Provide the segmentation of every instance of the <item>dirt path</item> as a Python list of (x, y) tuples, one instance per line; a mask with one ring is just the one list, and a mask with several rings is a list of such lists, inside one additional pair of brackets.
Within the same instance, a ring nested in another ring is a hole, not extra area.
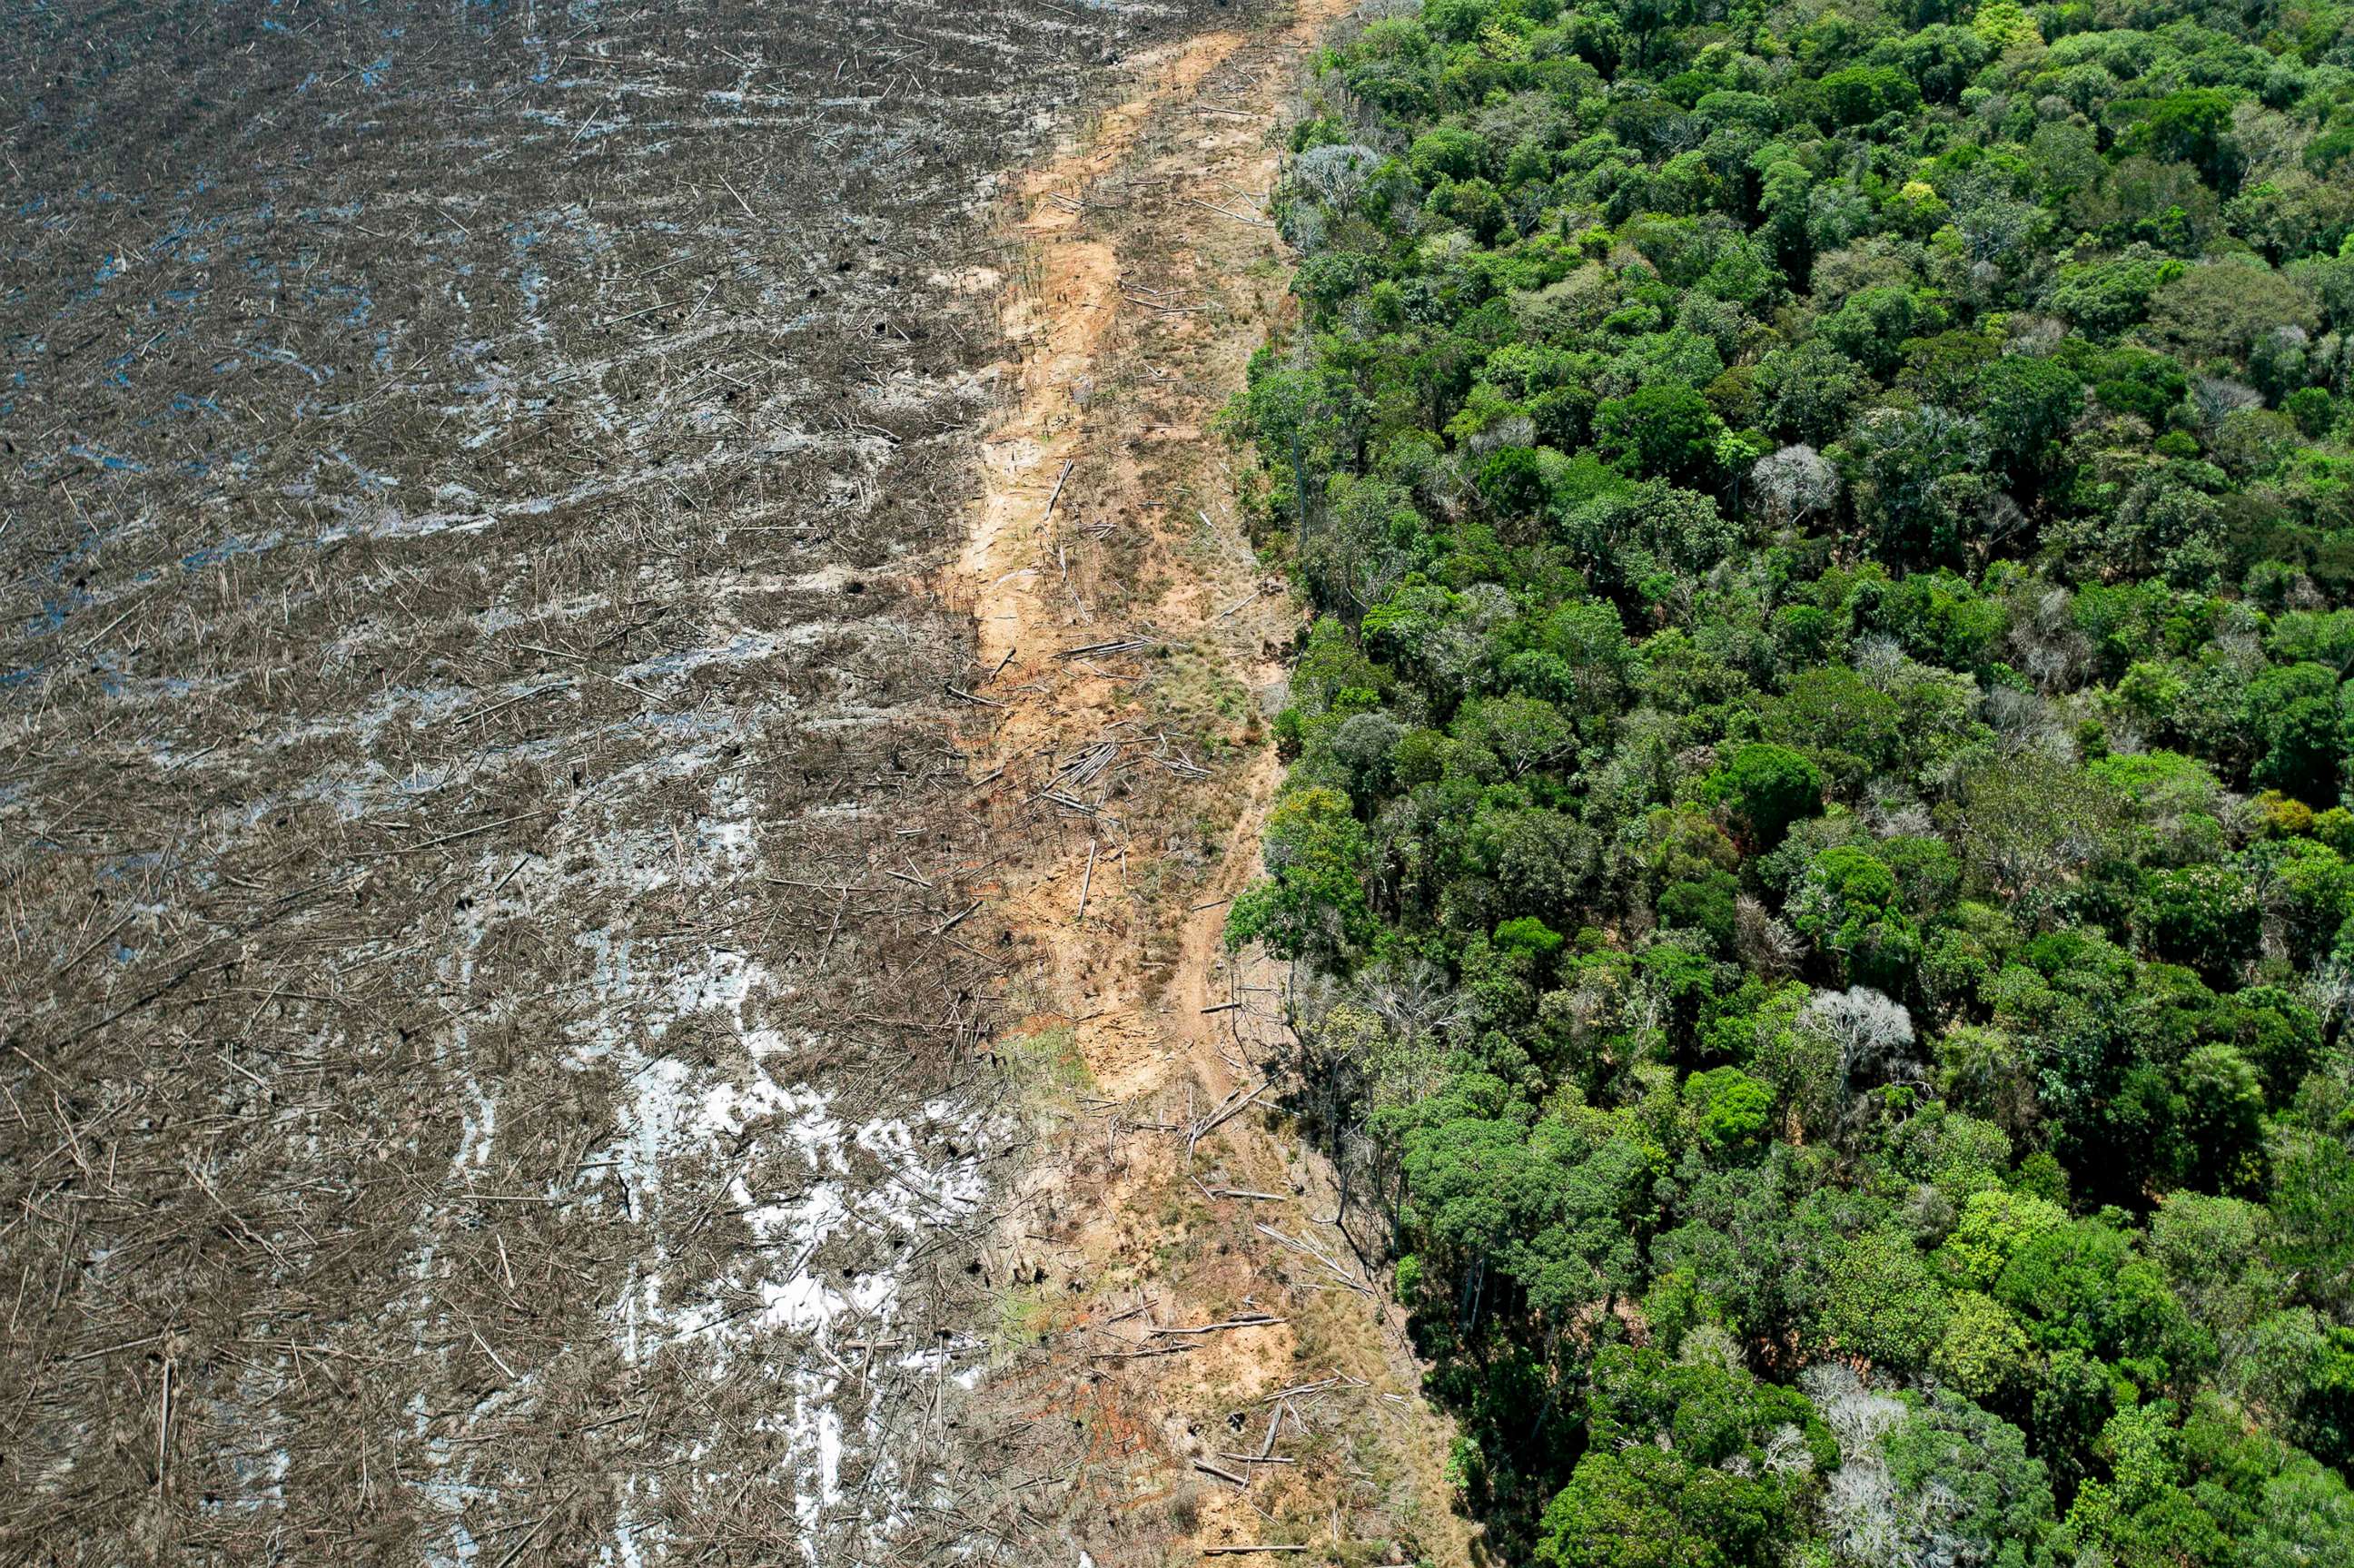
[(1020, 364), (998, 367), (1004, 399), (952, 596), (976, 617), (970, 741), (985, 758), (974, 805), (1023, 847), (991, 892), (1015, 950), (1006, 996), (1024, 1022), (1002, 1048), (1037, 1087), (1033, 1159), (988, 1265), (1003, 1306), (996, 1378), (1006, 1484), (1097, 1563), (1190, 1561), (1202, 1548), (1276, 1542), (1351, 1552), (1360, 1561), (1469, 1562), (1470, 1535), (1450, 1511), (1443, 1463), (1451, 1431), (1424, 1405), (1398, 1317), (1331, 1227), (1331, 1181), (1272, 1105), (1283, 1092), (1279, 970), (1231, 960), (1221, 941), (1227, 904), (1258, 872), (1258, 830), (1281, 777), (1262, 719), (1279, 696), (1297, 608), (1259, 570), (1234, 518), (1227, 449), (1205, 434), (1285, 299), (1286, 260), (1267, 214), (1286, 104), (1309, 48), (1346, 4), (1306, 0), (1260, 30), (1212, 33), (1129, 63), (1131, 92), (1013, 192), (1022, 264), (999, 285)]

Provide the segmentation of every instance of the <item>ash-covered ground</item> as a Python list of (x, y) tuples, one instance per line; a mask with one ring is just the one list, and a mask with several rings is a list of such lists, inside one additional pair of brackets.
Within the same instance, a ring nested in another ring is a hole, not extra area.
[(1021, 1555), (1017, 1499), (992, 1499), (958, 1414), (990, 1328), (975, 1259), (1011, 1150), (984, 1048), (1000, 991), (995, 925), (971, 910), (993, 857), (949, 726), (970, 630), (929, 601), (925, 579), (958, 542), (997, 343), (990, 241), (992, 177), (1076, 114), (1111, 57), (1190, 26), (1182, 7), (966, 0), (810, 5), (83, 1), (13, 5), (0, 51), (0, 1559), (45, 1563), (853, 1563)]

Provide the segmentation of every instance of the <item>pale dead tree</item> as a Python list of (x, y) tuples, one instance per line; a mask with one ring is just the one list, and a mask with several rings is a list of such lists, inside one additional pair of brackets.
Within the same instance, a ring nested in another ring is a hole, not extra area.
[(1963, 236), (1971, 261), (1998, 266), (2020, 254), (2035, 233), (2050, 219), (2042, 208), (2029, 203), (2007, 200), (1990, 200), (1961, 209), (1954, 221)]
[(2027, 532), (2032, 522), (2014, 498), (2006, 493), (1998, 491), (1990, 493), (1980, 506), (1979, 533), (1977, 547), (1982, 560), (1991, 560), (1998, 550)]
[(2008, 323), (2007, 353), (2042, 357), (2052, 353), (2067, 335), (2068, 326), (2064, 321), (2047, 315), (2021, 313), (2011, 318)]
[(2052, 752), (2056, 738), (2065, 741), (2065, 732), (2051, 721), (2052, 705), (2037, 694), (1998, 685), (1986, 693), (1981, 705), (1981, 715), (1995, 734), (1999, 751), (2006, 757), (2031, 747)]
[(1728, 1330), (1717, 1324), (1700, 1324), (1688, 1330), (1676, 1349), (1677, 1360), (1681, 1365), (1717, 1367), (1736, 1373), (1747, 1371), (1747, 1362), (1739, 1340)]
[(1857, 672), (1868, 683), (1882, 693), (1891, 693), (1913, 663), (1894, 639), (1880, 633), (1873, 633), (1858, 639), (1853, 646), (1851, 662)]
[(1882, 1449), (1885, 1437), (1903, 1421), (1907, 1411), (1902, 1401), (1871, 1391), (1853, 1370), (1840, 1363), (1824, 1363), (1800, 1373), (1800, 1385), (1839, 1442), (1843, 1462), (1828, 1478), (1821, 1509), (1825, 1532), (1834, 1552), (1844, 1561), (1886, 1564), (1910, 1561), (1897, 1489)]
[(1300, 191), (1337, 215), (1347, 217), (1362, 196), (1383, 158), (1378, 150), (1358, 143), (1319, 146), (1299, 155), (1291, 168), (1292, 182)]
[(2199, 376), (2192, 377), (2192, 400), (2205, 423), (2211, 427), (2220, 423), (2228, 414), (2263, 406), (2263, 395), (2254, 388), (2227, 377)]
[(1772, 527), (1799, 527), (1837, 503), (1840, 491), (1840, 478), (1830, 464), (1811, 445), (1793, 444), (1758, 460), (1750, 471), (1753, 500)]
[(1471, 434), (1463, 442), (1464, 450), (1478, 455), (1483, 455), (1506, 447), (1528, 447), (1535, 445), (1539, 439), (1534, 421), (1525, 415), (1515, 415), (1499, 420)]
[(1841, 1077), (1852, 1087), (1860, 1082), (1884, 1081), (1902, 1075), (1909, 1065), (1906, 1054), (1915, 1043), (1915, 1032), (1907, 1008), (1876, 990), (1857, 986), (1844, 991), (1819, 991), (1798, 1015), (1800, 1023), (1818, 1030), (1839, 1049)]
[(1787, 1478), (1806, 1475), (1813, 1470), (1813, 1457), (1799, 1426), (1786, 1423), (1776, 1427), (1766, 1441), (1761, 1467), (1769, 1474)]
[(1304, 257), (1317, 256), (1324, 249), (1330, 214), (1327, 207), (1313, 202), (1287, 205), (1279, 212), (1279, 227), (1284, 238)]
[(1928, 808), (1920, 800), (1908, 796), (1884, 799), (1872, 803), (1863, 812), (1875, 836), (1882, 838), (1929, 836), (1935, 832), (1935, 823)]
[(1736, 900), (1735, 942), (1737, 949), (1745, 965), (1772, 979), (1794, 973), (1806, 953), (1804, 943), (1787, 923), (1772, 916), (1761, 900), (1744, 894)]
[(1404, 1039), (1415, 1043), (1445, 1036), (1462, 1022), (1459, 998), (1443, 968), (1425, 959), (1409, 961), (1385, 960), (1366, 976), (1367, 1002)]
[(2065, 588), (2052, 588), (2038, 595), (2031, 609), (2014, 616), (2009, 636), (2013, 664), (2029, 674), (2042, 691), (2071, 689), (2078, 683), (2090, 660), (2090, 649), (2073, 620), (2073, 598)]
[(2342, 957), (2333, 954), (2323, 959), (2316, 967), (2313, 978), (2314, 993), (2325, 1023), (2335, 1024), (2354, 1017), (2354, 963)]
[(2284, 114), (2256, 102), (2244, 101), (2235, 106), (2232, 115), (2232, 143), (2239, 149), (2246, 164), (2244, 182), (2249, 188), (2274, 175), (2297, 173), (2304, 152), (2313, 138), (2313, 131)]

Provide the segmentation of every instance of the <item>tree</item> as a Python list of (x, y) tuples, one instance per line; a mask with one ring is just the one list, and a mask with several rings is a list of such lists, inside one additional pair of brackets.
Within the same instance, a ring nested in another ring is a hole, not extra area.
[(1353, 817), (1348, 797), (1332, 789), (1308, 789), (1288, 795), (1269, 813), (1263, 838), (1263, 855), (1270, 876), (1238, 896), (1226, 922), (1226, 941), (1236, 948), (1259, 940), (1286, 959), (1314, 957), (1331, 963), (1342, 962), (1370, 943), (1375, 930), (1363, 884), (1371, 852), (1363, 826)]
[(2186, 269), (2156, 290), (2150, 310), (2150, 333), (2158, 344), (2188, 358), (2243, 360), (2260, 334), (2288, 324), (2311, 333), (2317, 325), (2314, 296), (2301, 281), (2277, 272), (2250, 257)]
[(1859, 986), (1844, 991), (1819, 991), (1805, 1002), (1787, 1029), (1776, 1032), (1760, 1048), (1758, 1065), (1773, 1079), (1796, 1124), (1811, 1138), (1851, 1129), (1849, 1124), (1864, 1119), (1866, 1093), (1894, 1079), (1918, 1080), (1922, 1070), (1910, 1055), (1916, 1040), (1907, 1009), (1881, 993)]
[(2160, 288), (2184, 273), (2187, 265), (2144, 244), (2136, 244), (2115, 256), (2064, 262), (2057, 268), (2046, 296), (2050, 307), (2075, 322), (2085, 332), (2104, 336), (2120, 333), (2145, 320)]
[(2093, 873), (2112, 863), (2126, 852), (2126, 805), (2118, 795), (2067, 764), (2031, 752), (1971, 773), (1962, 781), (1962, 808), (1956, 815), (1957, 845), (1967, 864), (1988, 889), (2015, 901), (2019, 912), (2031, 920), (2050, 919)]
[(1307, 150), (1292, 162), (1288, 174), (1294, 187), (1341, 217), (1351, 215), (1382, 162), (1382, 154), (1371, 147), (1354, 143), (1324, 144)]
[(1704, 488), (1714, 482), (1716, 443), (1725, 429), (1702, 395), (1686, 384), (1669, 382), (1643, 387), (1624, 397), (1602, 401), (1596, 413), (1596, 437), (1598, 447), (1629, 474)]
[(2229, 1541), (2216, 1520), (2185, 1485), (2180, 1435), (2169, 1422), (2176, 1411), (2167, 1401), (2123, 1411), (2108, 1420), (2101, 1434), (2097, 1451), (2108, 1460), (2112, 1479), (2086, 1482), (2053, 1540), (2059, 1551), (2077, 1561), (2108, 1561), (2126, 1568), (2179, 1564), (2223, 1567), (2232, 1561)]
[(2285, 1461), (2280, 1473), (2264, 1483), (2255, 1520), (2238, 1560), (2241, 1568), (2354, 1568), (2354, 1498), (2342, 1477), (2298, 1455)]
[(1794, 821), (1821, 813), (1825, 780), (1820, 771), (1803, 754), (1785, 746), (1754, 743), (1743, 747), (1709, 776), (1703, 786), (1704, 798), (1723, 808), (1741, 826), (1752, 845), (1762, 851), (1778, 847)]
[(1491, 1078), (1458, 1081), (1451, 1092), (1391, 1118), (1408, 1202), (1403, 1224), (1427, 1274), (1451, 1281), (1456, 1330), (1468, 1337), (1498, 1317), (1557, 1331), (1640, 1291), (1638, 1241), (1648, 1220), (1659, 1153), (1603, 1113), (1537, 1118)]
[(2262, 752), (2253, 770), (2253, 778), (2312, 806), (2336, 804), (2340, 774), (2341, 737), (2338, 677), (2333, 671), (2316, 663), (2303, 662), (2265, 669), (2248, 687), (2250, 729)]
[(2039, 1347), (2055, 1357), (2067, 1351), (2111, 1361), (2130, 1358), (2145, 1361), (2151, 1374), (2163, 1373), (2176, 1357), (2190, 1362), (2200, 1349), (2195, 1331), (2156, 1266), (2138, 1254), (2131, 1235), (2099, 1219), (2087, 1218), (2024, 1236), (1995, 1281), (1991, 1296), (2013, 1311)]
[(1812, 1407), (1797, 1392), (1776, 1388), (1722, 1363), (1676, 1364), (1654, 1351), (1610, 1347), (1596, 1355), (1587, 1405), (1588, 1447), (1571, 1480), (1543, 1512), (1534, 1560), (1542, 1568), (1763, 1568), (1778, 1561), (1801, 1527), (1803, 1504), (1836, 1450)]
[(1690, 1075), (1682, 1088), (1682, 1099), (1693, 1117), (1695, 1138), (1713, 1157), (1722, 1160), (1749, 1157), (1756, 1151), (1768, 1128), (1774, 1100), (1769, 1087), (1738, 1069), (1727, 1066)]
[(1520, 446), (1506, 446), (1489, 454), (1479, 464), (1476, 482), (1481, 499), (1491, 510), (1507, 518), (1533, 514), (1546, 498), (1543, 464), (1535, 450)]
[(1815, 857), (1791, 901), (1791, 925), (1833, 959), (1840, 980), (1889, 991), (1910, 988), (1922, 954), (1918, 932), (1902, 906), (1896, 878), (1887, 865), (1867, 850), (1843, 843), (1825, 849)]
[(2288, 1285), (2269, 1256), (2276, 1240), (2271, 1217), (2262, 1206), (2237, 1199), (2183, 1192), (2169, 1195), (2150, 1218), (2148, 1251), (2188, 1312), (2220, 1336), (2242, 1337), (2285, 1303)]
[(2158, 955), (2194, 967), (2212, 983), (2229, 983), (2255, 954), (2261, 937), (2261, 911), (2258, 897), (2245, 875), (2230, 867), (2203, 864), (2145, 874), (2137, 925), (2148, 947)]
[(1874, 392), (1874, 384), (1865, 368), (1825, 341), (1810, 337), (1796, 346), (1771, 351), (1757, 366), (1755, 386), (1766, 408), (1766, 428), (1791, 441), (1820, 447), (1844, 432), (1854, 411)]
[[(1270, 877), (1232, 917), (1299, 958), (1304, 1109), (1354, 1140), (1391, 1211), (1415, 1336), (1465, 1437), (1458, 1478), (1499, 1561), (2241, 1568), (2329, 1562), (2347, 1524), (2334, 1477), (2354, 1440), (2354, 855), (2347, 792), (2354, 581), (2354, 212), (2342, 6), (2238, 11), (2212, 0), (2082, 7), (1903, 0), (1744, 10), (1672, 0), (1429, 0), (1333, 39), (1280, 207), (1306, 262), (1235, 418), (1262, 458), (1245, 496), (1271, 568), (1293, 572), (1318, 605), (1278, 731), (1294, 797), (1324, 800), (1270, 833)], [(1819, 1405), (1844, 1445), (1837, 1472), (1772, 1489), (1767, 1432), (1702, 1455), (1677, 1411), (1800, 1377), (1826, 1355), (1861, 1373)], [(1613, 1358), (1640, 1338), (1662, 1393), (1634, 1420)]]
[(2306, 1298), (2342, 1319), (2354, 1312), (2354, 1084), (2348, 1083), (2342, 1065), (2334, 1064), (2307, 1076), (2294, 1103), (2274, 1129), (2271, 1151), (2273, 1187), (2268, 1205), (2280, 1230), (2279, 1264), (2300, 1273)]
[(2263, 1155), (2264, 1097), (2259, 1075), (2243, 1054), (2231, 1044), (2211, 1044), (2191, 1050), (2179, 1069), (2177, 1083), (2182, 1107), (2179, 1133), (2183, 1151), (2178, 1169), (2178, 1179), (2202, 1189), (2230, 1193), (2263, 1192), (2264, 1186)]
[(2230, 141), (2235, 94), (2216, 89), (2192, 89), (2172, 93), (2154, 102), (2137, 101), (2119, 106), (2129, 117), (2119, 144), (2124, 151), (2150, 154), (2164, 160), (2194, 164), (2217, 186), (2232, 184), (2237, 175), (2237, 150)]
[(2064, 1230), (2069, 1221), (2065, 1212), (2049, 1200), (2003, 1190), (1989, 1190), (1970, 1194), (1954, 1228), (1938, 1250), (1938, 1263), (1959, 1283), (1979, 1291), (1992, 1287), (2019, 1253), (2030, 1244)]
[(1862, 288), (1849, 296), (1819, 327), (1821, 340), (1878, 377), (1885, 377), (1902, 360), (1905, 341), (1922, 334), (1925, 324), (1921, 305), (1911, 290), (1898, 286), (1882, 285)]
[(1850, 1369), (1835, 1364), (1809, 1368), (1801, 1383), (1839, 1439), (1842, 1464), (1829, 1481), (1824, 1508), (1827, 1533), (1838, 1562), (1877, 1568), (2041, 1568), (2052, 1561), (2047, 1541), (2056, 1520), (2052, 1492), (2044, 1465), (2029, 1456), (2021, 1431), (1967, 1401), (1942, 1393), (1928, 1400), (1872, 1393)]
[(1979, 385), (1980, 410), (1993, 456), (2006, 468), (2015, 484), (2036, 479), (2052, 461), (2056, 445), (2084, 405), (2084, 386), (2078, 375), (2054, 362), (2013, 354), (1997, 360), (1985, 369)]
[(1489, 172), (1490, 149), (1485, 139), (1473, 131), (1454, 127), (1438, 127), (1416, 139), (1406, 159), (1416, 175), (1426, 185), (1472, 178)]
[(1819, 1326), (1827, 1353), (1864, 1360), (1899, 1373), (1922, 1371), (1944, 1335), (1949, 1310), (1947, 1299), (1908, 1235), (1893, 1228), (1877, 1228), (1834, 1244), (1824, 1262), (1828, 1284)]
[(1970, 1399), (1989, 1402), (2011, 1398), (2032, 1383), (2036, 1361), (2031, 1340), (2014, 1315), (1989, 1297), (1976, 1291), (1964, 1291), (1952, 1296), (1942, 1336), (1930, 1360), (1933, 1372), (1941, 1383)]
[(1882, 409), (1864, 417), (1843, 447), (1858, 516), (1882, 559), (1902, 566), (1959, 565), (1981, 532), (1980, 516), (1991, 493), (1985, 475), (1993, 451), (1981, 421), (1934, 405), (1914, 409)]
[(1841, 490), (1836, 470), (1810, 447), (1793, 443), (1756, 461), (1749, 472), (1748, 498), (1771, 528), (1803, 527), (1810, 519), (1829, 512), (1836, 503)]
[(1468, 706), (1456, 726), (1458, 736), (1491, 751), (1513, 779), (1553, 763), (1571, 749), (1576, 737), (1570, 725), (1552, 704), (1532, 697), (1510, 696), (1481, 699)]
[(1826, 74), (1819, 82), (1821, 94), (1833, 123), (1840, 126), (1863, 125), (1886, 114), (1904, 114), (1919, 106), (1922, 95), (1919, 87), (1902, 70), (1887, 67), (1855, 67)]
[(1691, 583), (1720, 564), (1739, 543), (1739, 531), (1709, 496), (1659, 481), (1649, 481), (1617, 492), (1598, 495), (1571, 510), (1559, 536), (1575, 552), (1597, 588), (1617, 593), (1647, 612), (1681, 599)]
[(1701, 868), (1662, 888), (1655, 907), (1662, 927), (1703, 932), (1713, 952), (1723, 955), (1736, 939), (1740, 883), (1730, 872), (1712, 867)]

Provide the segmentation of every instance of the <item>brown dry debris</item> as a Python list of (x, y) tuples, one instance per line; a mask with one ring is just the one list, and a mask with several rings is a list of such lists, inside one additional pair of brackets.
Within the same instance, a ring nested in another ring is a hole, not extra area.
[(997, 323), (956, 275), (996, 264), (982, 221), (991, 175), (1101, 79), (1108, 52), (1188, 26), (1177, 5), (1108, 14), (1039, 0), (774, 7), (731, 0), (241, 6), (165, 0), (15, 9), (0, 40), (8, 284), (0, 310), (0, 1563), (873, 1562), (946, 1554), (977, 1528), (953, 1494), (975, 1468), (961, 1410), (993, 1308), (977, 1267), (1021, 1149), (987, 1045), (1004, 1008), (1002, 923), (975, 906), (1006, 850), (971, 813), (944, 690), (969, 663), (969, 624), (920, 590), (952, 555)]

